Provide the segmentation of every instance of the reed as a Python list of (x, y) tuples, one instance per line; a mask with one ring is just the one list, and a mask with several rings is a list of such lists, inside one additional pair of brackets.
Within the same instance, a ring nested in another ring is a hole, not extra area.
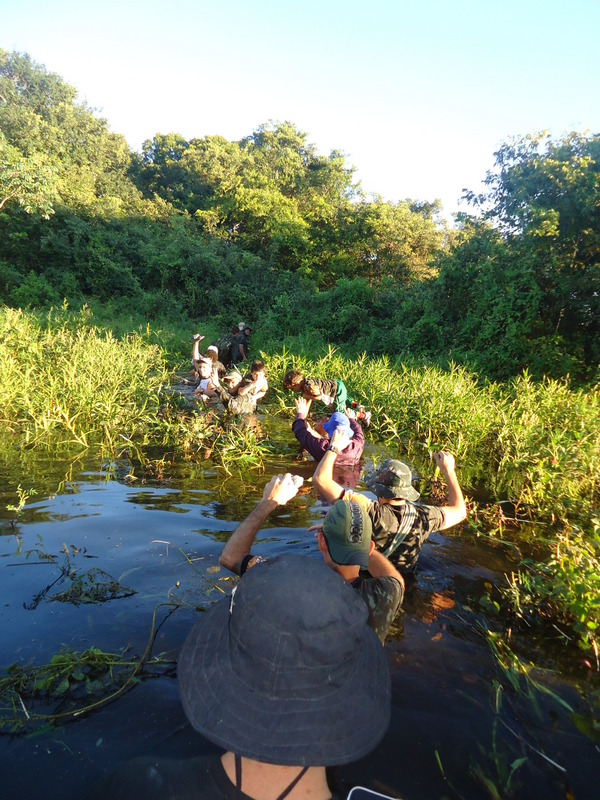
[[(558, 620), (569, 619), (583, 646), (594, 646), (597, 620), (593, 598), (599, 587), (594, 580), (598, 556), (592, 533), (600, 501), (600, 392), (597, 386), (574, 390), (566, 380), (535, 382), (526, 374), (506, 384), (483, 382), (465, 367), (394, 363), (387, 358), (345, 358), (331, 346), (318, 358), (288, 352), (283, 346), (281, 353), (261, 354), (270, 379), (269, 412), (292, 416), (295, 396), (279, 389), (284, 373), (293, 366), (308, 376), (343, 379), (351, 396), (372, 411), (370, 435), (384, 443), (389, 455), (406, 459), (424, 478), (435, 478), (432, 451), (446, 448), (455, 454), (462, 486), (471, 499), (471, 520), (485, 520), (489, 534), (502, 536), (505, 523), (497, 505), (513, 510), (509, 521), (522, 541), (536, 537), (542, 549), (539, 563), (526, 564), (510, 579), (519, 602), (535, 605), (543, 594), (554, 599), (545, 605)], [(119, 339), (95, 326), (88, 310), (72, 315), (65, 307), (43, 317), (6, 308), (0, 310), (0, 428), (18, 435), (31, 447), (67, 442), (81, 449), (94, 445), (110, 453), (126, 448), (143, 464), (147, 447), (167, 449), (177, 457), (216, 460), (226, 472), (264, 469), (265, 462), (277, 456), (276, 445), (255, 428), (227, 424), (210, 409), (193, 409), (169, 388), (188, 356), (180, 337), (154, 331), (149, 326)], [(523, 518), (539, 526), (518, 526)], [(548, 535), (540, 539), (540, 523)], [(583, 588), (575, 580), (582, 575)], [(586, 557), (593, 546), (593, 559)]]
[[(284, 353), (267, 359), (271, 385), (280, 386), (284, 372), (292, 367), (311, 377), (343, 378), (351, 396), (372, 411), (371, 433), (389, 445), (391, 457), (399, 454), (411, 460), (416, 468), (431, 471), (431, 451), (444, 448), (453, 452), (461, 470), (461, 479), (468, 491), (483, 492), (494, 501), (509, 501), (516, 509), (545, 522), (585, 520), (600, 498), (600, 393), (598, 388), (572, 390), (566, 381), (545, 381), (536, 384), (527, 374), (506, 385), (479, 382), (477, 376), (454, 364), (447, 371), (432, 365), (415, 366), (390, 363), (387, 358), (346, 360), (332, 348), (318, 362)], [(293, 395), (275, 390), (280, 411), (287, 411), (293, 407)]]
[(32, 445), (60, 437), (84, 447), (96, 442), (112, 448), (119, 437), (129, 439), (145, 435), (150, 428), (160, 427), (161, 393), (170, 380), (162, 353), (156, 345), (150, 345), (139, 335), (131, 335), (117, 342), (110, 332), (104, 332), (59, 312), (51, 312), (45, 320), (18, 310), (3, 308), (0, 313), (0, 424), (7, 430), (21, 433), (28, 444)]
[[(569, 637), (585, 649), (597, 647), (600, 552), (597, 517), (600, 500), (600, 392), (598, 386), (573, 390), (567, 380), (534, 382), (527, 373), (505, 385), (482, 382), (465, 368), (454, 365), (446, 370), (430, 365), (392, 364), (387, 358), (345, 360), (332, 348), (317, 360), (284, 352), (265, 359), (272, 387), (280, 386), (285, 371), (293, 367), (310, 377), (343, 378), (350, 395), (372, 411), (371, 436), (385, 443), (390, 457), (400, 457), (426, 478), (436, 476), (431, 451), (445, 448), (455, 453), (461, 485), (469, 498), (471, 526), (490, 535), (503, 536), (507, 524), (516, 543), (536, 541), (537, 559), (525, 561), (508, 579), (507, 596), (518, 615), (567, 627)], [(294, 395), (274, 388), (279, 413), (292, 413)]]

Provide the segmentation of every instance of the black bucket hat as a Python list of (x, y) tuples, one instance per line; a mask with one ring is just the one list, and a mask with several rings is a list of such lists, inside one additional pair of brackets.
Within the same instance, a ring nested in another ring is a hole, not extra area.
[(365, 482), (368, 489), (378, 497), (387, 499), (400, 498), (415, 502), (421, 494), (412, 486), (412, 472), (409, 466), (399, 460), (386, 459), (377, 470), (366, 475)]
[(193, 727), (211, 741), (242, 756), (269, 763), (304, 766), (329, 766), (347, 764), (367, 754), (381, 740), (388, 726), (390, 714), (390, 682), (388, 666), (382, 646), (368, 623), (368, 607), (351, 586), (323, 563), (307, 556), (291, 555), (269, 559), (247, 570), (230, 599), (219, 601), (206, 612), (187, 637), (178, 659), (178, 678), (183, 707)]

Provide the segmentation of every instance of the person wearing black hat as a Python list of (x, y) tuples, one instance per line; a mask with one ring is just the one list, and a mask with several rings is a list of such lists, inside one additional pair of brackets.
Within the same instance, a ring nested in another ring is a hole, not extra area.
[[(315, 531), (319, 549), (326, 565), (345, 579), (363, 599), (369, 610), (369, 623), (383, 643), (404, 597), (404, 579), (386, 557), (375, 550), (372, 538), (372, 526), (368, 515), (359, 503), (341, 500), (329, 510), (322, 524), (312, 526), (309, 530)], [(252, 555), (251, 548), (255, 535), (273, 510), (279, 505), (284, 505), (298, 492), (298, 485), (291, 474), (274, 476), (264, 489), (263, 496), (255, 508), (238, 526), (226, 544), (220, 556), (220, 564), (238, 575), (244, 575), (247, 570), (266, 559)], [(366, 569), (369, 574), (368, 578), (360, 571)]]
[(366, 605), (341, 577), (316, 560), (297, 555), (275, 557), (248, 572), (229, 597), (216, 602), (204, 613), (188, 635), (178, 657), (178, 680), (183, 709), (194, 729), (225, 751), (223, 755), (201, 756), (184, 761), (160, 758), (139, 758), (117, 771), (92, 799), (142, 797), (146, 800), (284, 800), (328, 800), (335, 797), (327, 781), (326, 767), (345, 765), (365, 756), (379, 743), (388, 728), (391, 706), (390, 676), (385, 654), (368, 623)]
[(404, 463), (395, 459), (388, 459), (376, 470), (365, 477), (366, 487), (376, 495), (377, 500), (373, 501), (365, 496), (341, 486), (333, 479), (333, 468), (337, 454), (347, 444), (343, 432), (335, 432), (330, 447), (316, 469), (313, 480), (318, 490), (327, 501), (332, 503), (341, 498), (358, 502), (366, 511), (371, 519), (375, 544), (395, 565), (404, 577), (414, 571), (424, 542), (432, 532), (445, 530), (463, 521), (467, 515), (466, 505), (455, 471), (455, 460), (453, 455), (446, 451), (434, 452), (433, 457), (448, 486), (448, 505), (439, 507), (416, 503), (420, 495), (412, 485), (412, 470)]

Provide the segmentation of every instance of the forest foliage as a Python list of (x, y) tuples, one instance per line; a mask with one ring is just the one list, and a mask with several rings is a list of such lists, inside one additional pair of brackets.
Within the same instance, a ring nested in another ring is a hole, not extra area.
[(454, 229), (443, 222), (439, 203), (410, 200), (394, 203), (364, 194), (342, 152), (320, 155), (307, 137), (290, 122), (268, 122), (238, 142), (215, 136), (187, 140), (175, 133), (158, 133), (137, 153), (86, 104), (78, 102), (74, 88), (26, 55), (0, 51), (0, 301), (8, 306), (42, 308), (67, 302), (73, 308), (101, 303), (118, 313), (133, 308), (150, 320), (210, 320), (225, 329), (241, 318), (253, 324), (257, 342), (266, 347), (303, 341), (309, 331), (315, 354), (331, 342), (349, 356), (363, 352), (411, 361), (422, 359), (463, 364), (486, 378), (506, 380), (526, 370), (535, 378), (567, 376), (580, 384), (597, 381), (600, 350), (600, 136), (573, 133), (556, 140), (543, 133), (518, 137), (500, 147), (481, 194), (465, 193), (472, 212), (458, 215)]

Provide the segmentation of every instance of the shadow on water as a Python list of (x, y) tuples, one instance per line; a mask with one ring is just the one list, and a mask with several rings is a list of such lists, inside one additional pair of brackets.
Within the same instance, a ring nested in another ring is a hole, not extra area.
[[(173, 664), (185, 636), (201, 610), (231, 591), (233, 580), (217, 565), (221, 547), (241, 519), (253, 508), (269, 475), (289, 469), (304, 476), (308, 488), (315, 464), (295, 461), (296, 449), (287, 421), (268, 422), (270, 435), (289, 443), (265, 470), (229, 475), (212, 463), (171, 465), (161, 480), (134, 474), (126, 457), (110, 463), (90, 458), (77, 460), (17, 450), (0, 453), (1, 660), (2, 666), (45, 664), (63, 647), (80, 651), (92, 646), (108, 652), (142, 655), (148, 643), (154, 609), (165, 602), (177, 606), (159, 608), (152, 653)], [(490, 641), (506, 632), (485, 602), (515, 566), (511, 551), (479, 537), (434, 534), (425, 546), (416, 577), (408, 583), (406, 600), (386, 647), (392, 673), (393, 707), (390, 729), (376, 752), (341, 772), (343, 782), (356, 781), (404, 798), (588, 798), (597, 797), (600, 755), (590, 719), (589, 699), (600, 691), (574, 653), (556, 652), (547, 642), (512, 636), (511, 648), (536, 664), (526, 681), (500, 666)], [(23, 800), (79, 798), (105, 774), (127, 758), (151, 754), (182, 758), (215, 749), (190, 728), (181, 710), (173, 668), (137, 683), (111, 703), (64, 726), (38, 731), (35, 737), (5, 735), (0, 738), (3, 796), (19, 796)], [(318, 558), (314, 542), (305, 529), (326, 510), (312, 489), (273, 515), (256, 540), (255, 553), (301, 552)], [(36, 489), (18, 516), (4, 508), (14, 502), (17, 486)], [(363, 464), (390, 454), (368, 444)]]

